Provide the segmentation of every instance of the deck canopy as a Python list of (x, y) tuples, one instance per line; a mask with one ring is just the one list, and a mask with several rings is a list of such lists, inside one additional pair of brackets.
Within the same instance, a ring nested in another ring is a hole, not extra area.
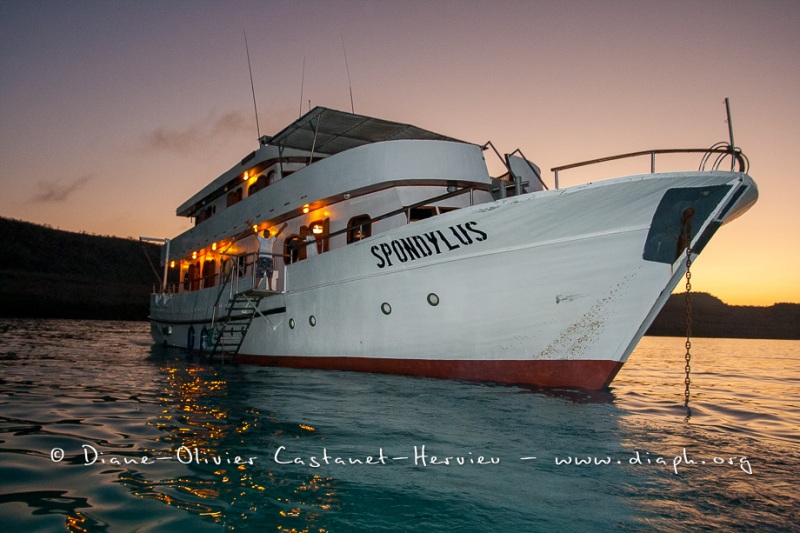
[(293, 148), (321, 154), (331, 155), (363, 145), (382, 141), (411, 139), (416, 140), (440, 140), (458, 142), (462, 141), (410, 125), (335, 110), (323, 107), (316, 107), (270, 139), (270, 144), (283, 148)]
[(359, 146), (382, 141), (397, 140), (440, 140), (471, 144), (410, 125), (344, 112), (322, 107), (316, 107), (285, 128), (236, 165), (210, 183), (178, 207), (177, 216), (194, 216), (207, 202), (223, 194), (232, 183), (236, 183), (244, 172), (256, 165), (272, 159), (277, 160), (288, 157), (306, 156), (312, 152), (316, 156), (326, 157)]

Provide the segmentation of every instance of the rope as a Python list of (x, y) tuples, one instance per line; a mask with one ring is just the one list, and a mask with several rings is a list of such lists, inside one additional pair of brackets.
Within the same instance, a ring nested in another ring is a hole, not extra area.
[(162, 281), (161, 277), (156, 268), (148, 253), (147, 248), (145, 243), (143, 241), (142, 246), (143, 252), (148, 261), (149, 264), (154, 274), (157, 281), (161, 286)]

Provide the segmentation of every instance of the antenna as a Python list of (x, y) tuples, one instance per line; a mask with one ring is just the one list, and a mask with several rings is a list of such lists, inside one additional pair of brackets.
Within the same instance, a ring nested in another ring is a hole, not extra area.
[(249, 73), (250, 77), (251, 89), (253, 97), (255, 115), (257, 130), (258, 138), (261, 139), (260, 130), (258, 119), (258, 113), (252, 73), (249, 51), (246, 34), (246, 30), (243, 29), (244, 37), (245, 41), (248, 64)]
[(299, 117), (302, 116), (303, 93), (304, 87), (304, 83), (305, 61), (305, 57), (304, 55), (302, 68), (301, 83), (300, 105), (299, 108)]
[(349, 91), (351, 104), (351, 110), (353, 114), (355, 114), (354, 109), (353, 99), (352, 86), (350, 77), (349, 66), (347, 58), (345, 46), (342, 33), (340, 34), (344, 55), (346, 65), (348, 80)]
[(726, 108), (727, 120), (729, 132), (730, 141), (731, 159), (731, 171), (735, 170), (735, 164), (736, 160), (735, 155), (735, 148), (733, 130), (731, 115), (729, 98), (727, 96), (724, 100)]

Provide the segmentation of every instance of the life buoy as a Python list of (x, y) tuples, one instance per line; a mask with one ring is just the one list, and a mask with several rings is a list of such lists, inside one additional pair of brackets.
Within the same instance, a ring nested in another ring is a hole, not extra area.
[(195, 331), (193, 326), (190, 326), (189, 330), (188, 331), (187, 344), (187, 348), (190, 350), (194, 349), (195, 337)]

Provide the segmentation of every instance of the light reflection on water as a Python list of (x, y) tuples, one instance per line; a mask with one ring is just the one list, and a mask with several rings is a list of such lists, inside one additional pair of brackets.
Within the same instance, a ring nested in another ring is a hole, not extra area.
[[(701, 425), (705, 428), (740, 434), (748, 437), (783, 440), (800, 445), (800, 395), (800, 373), (797, 368), (800, 361), (800, 341), (734, 339), (709, 339), (697, 338), (693, 340), (691, 369), (691, 414), (688, 425)], [(676, 338), (662, 337), (645, 337), (612, 385), (612, 391), (627, 412), (657, 415), (664, 412), (683, 412), (684, 374), (684, 359), (682, 341)]]
[[(0, 512), (11, 530), (125, 531), (259, 527), (282, 531), (430, 530), (444, 531), (648, 529), (789, 528), (799, 520), (793, 485), (800, 459), (800, 411), (797, 394), (800, 342), (696, 339), (693, 346), (691, 417), (687, 420), (683, 400), (683, 339), (645, 337), (608, 392), (533, 391), (522, 388), (367, 374), (211, 365), (180, 351), (150, 346), (147, 324), (10, 320), (0, 348)], [(347, 461), (385, 454), (387, 465), (309, 465), (327, 455)], [(555, 463), (556, 457), (612, 458), (610, 465), (576, 466)], [(432, 456), (462, 458), (467, 465), (430, 465)], [(480, 456), (500, 458), (496, 466), (474, 464)], [(428, 466), (414, 465), (414, 458), (424, 447)], [(86, 445), (98, 450), (95, 462), (87, 466)], [(63, 448), (65, 459), (54, 463), (50, 451)], [(744, 472), (743, 457), (754, 474)]]

